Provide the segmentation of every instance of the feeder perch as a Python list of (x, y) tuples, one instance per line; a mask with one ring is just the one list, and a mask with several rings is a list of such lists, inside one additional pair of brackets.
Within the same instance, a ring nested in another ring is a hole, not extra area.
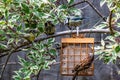
[[(88, 58), (89, 54), (93, 56), (94, 56), (94, 38), (62, 38), (61, 43), (62, 43), (61, 52), (60, 58), (61, 62), (60, 66), (61, 70), (61, 74), (65, 76), (72, 76), (74, 75), (73, 70), (75, 67), (77, 65), (81, 63), (84, 63)], [(92, 63), (90, 67), (87, 69), (83, 70), (79, 72), (78, 76), (92, 76), (94, 73), (94, 64)]]

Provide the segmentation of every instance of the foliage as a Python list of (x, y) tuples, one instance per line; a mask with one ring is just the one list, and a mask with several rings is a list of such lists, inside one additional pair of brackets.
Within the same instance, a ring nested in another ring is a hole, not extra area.
[[(109, 63), (111, 62), (115, 63), (116, 60), (119, 56), (120, 58), (120, 39), (119, 41), (120, 37), (120, 32), (116, 30), (118, 29), (116, 28), (119, 28), (120, 27), (119, 23), (120, 25), (119, 21), (120, 15), (120, 1), (118, 0), (101, 0), (100, 4), (101, 6), (101, 7), (106, 4), (107, 5), (110, 12), (112, 11), (112, 15), (113, 14), (111, 18), (111, 22), (109, 21), (110, 19), (110, 15), (108, 16), (106, 21), (101, 23), (101, 24), (96, 27), (97, 28), (103, 28), (110, 27), (113, 29), (114, 33), (114, 35), (110, 35), (105, 38), (105, 39), (101, 41), (102, 47), (100, 47), (101, 49), (102, 50), (95, 52), (100, 55), (99, 58), (104, 60), (105, 63)], [(105, 41), (108, 41), (108, 44), (105, 43)], [(111, 23), (111, 26), (110, 25)]]
[(36, 76), (39, 72), (40, 71), (43, 69), (46, 70), (50, 69), (50, 65), (54, 62), (56, 61), (54, 59), (56, 55), (56, 51), (52, 46), (54, 42), (54, 39), (48, 39), (48, 40), (37, 44), (35, 43), (34, 43), (32, 48), (28, 49), (30, 50), (27, 55), (27, 58), (29, 59), (26, 60), (22, 58), (19, 57), (20, 63), (20, 64), (22, 67), (19, 71), (15, 71), (16, 75), (15, 75), (12, 77), (16, 80), (30, 80), (32, 75), (35, 75)]
[(39, 35), (44, 32), (44, 23), (47, 21), (51, 21), (55, 24), (58, 24), (59, 22), (63, 22), (67, 15), (76, 13), (74, 14), (77, 15), (81, 13), (78, 13), (79, 10), (75, 8), (69, 8), (67, 7), (73, 3), (73, 0), (68, 0), (69, 3), (58, 5), (55, 4), (56, 0), (1, 0), (0, 3), (0, 38), (1, 36), (0, 40), (1, 44), (0, 45), (0, 49), (3, 49), (12, 48), (11, 46), (19, 44), (23, 44), (20, 42), (24, 42), (25, 38), (24, 36), (28, 35), (33, 32), (34, 32), (35, 39), (38, 35)]
[(19, 57), (20, 63), (22, 66), (21, 70), (15, 71), (16, 75), (14, 75), (14, 79), (17, 80), (30, 80), (31, 73), (35, 75), (39, 73), (37, 72), (43, 69), (49, 69), (49, 67), (48, 65), (55, 59), (51, 57), (55, 57), (56, 53), (56, 50), (52, 47), (54, 41), (53, 39), (49, 39), (46, 41), (42, 41), (38, 43), (35, 43), (34, 40), (41, 35), (44, 34), (44, 26), (45, 22), (50, 21), (55, 25), (59, 23), (59, 22), (63, 22), (65, 18), (71, 14), (74, 15), (80, 15), (80, 13), (79, 9), (73, 8), (74, 7), (69, 8), (68, 9), (69, 5), (73, 4), (74, 0), (68, 0), (68, 3), (64, 4), (58, 4), (57, 6), (56, 1), (58, 0), (0, 0), (0, 49), (1, 51), (8, 50), (16, 50), (20, 47), (17, 46), (26, 45), (23, 43), (27, 42), (31, 43), (30, 48), (28, 47), (24, 49), (22, 49), (23, 51), (26, 50), (27, 54), (27, 60), (24, 59)]
[[(56, 55), (56, 51), (53, 47), (54, 39), (50, 39), (36, 43), (33, 41), (37, 38), (43, 34), (44, 34), (44, 27), (45, 22), (50, 21), (55, 25), (59, 23), (62, 23), (67, 16), (72, 15), (81, 15), (81, 11), (80, 10), (73, 7), (68, 7), (74, 3), (74, 0), (67, 0), (67, 3), (65, 4), (57, 4), (57, 0), (1, 0), (0, 3), (0, 49), (1, 51), (8, 50), (15, 50), (19, 48), (18, 46), (22, 45), (26, 45), (23, 43), (28, 42), (32, 44), (27, 47), (28, 48), (23, 49), (24, 47), (22, 48), (23, 52), (25, 49), (27, 53), (27, 60), (24, 59), (19, 57), (21, 68), (17, 71), (15, 71), (16, 76), (15, 74), (13, 77), (15, 80), (30, 80), (33, 75), (37, 75), (42, 69), (50, 69), (50, 67), (49, 65), (56, 59), (54, 59)], [(110, 26), (113, 30), (114, 31), (114, 35), (107, 36), (104, 40), (101, 41), (102, 46), (100, 48), (102, 49), (96, 53), (100, 55), (99, 58), (104, 60), (105, 63), (114, 62), (118, 58), (116, 57), (120, 57), (120, 40), (119, 35), (120, 37), (120, 32), (118, 32), (116, 28), (120, 27), (119, 19), (120, 17), (120, 1), (118, 0), (101, 0), (101, 4), (100, 2), (101, 8), (103, 5), (107, 5), (110, 12), (112, 11), (113, 15), (110, 23), (110, 16), (108, 16), (106, 21), (97, 26), (99, 29), (105, 28)], [(106, 44), (105, 45), (105, 41), (107, 41), (110, 43)], [(111, 27), (110, 25), (111, 23)]]

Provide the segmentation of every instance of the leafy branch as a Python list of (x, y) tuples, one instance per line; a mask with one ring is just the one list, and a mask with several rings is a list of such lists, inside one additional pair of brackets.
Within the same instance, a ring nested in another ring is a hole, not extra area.
[[(48, 36), (40, 37), (36, 38), (34, 41), (35, 43), (36, 41), (36, 43), (47, 39), (56, 37), (64, 35), (70, 35), (71, 33), (71, 31), (64, 31), (60, 32), (57, 32), (56, 34)], [(96, 29), (82, 29), (84, 30), (80, 30), (79, 33), (110, 33), (109, 30), (103, 29), (98, 29), (100, 30)], [(24, 49), (26, 45), (26, 48), (29, 48), (29, 45), (32, 44), (28, 42), (24, 42), (24, 44), (18, 45), (19, 46), (15, 49), (17, 50), (13, 52), (16, 52), (21, 51), (21, 48), (24, 47)], [(7, 53), (6, 53), (2, 55), (3, 52), (9, 52), (9, 49), (6, 50), (2, 52), (0, 52), (1, 53), (0, 57), (4, 57), (5, 56), (9, 54)], [(76, 30), (73, 30), (72, 33), (76, 33)]]

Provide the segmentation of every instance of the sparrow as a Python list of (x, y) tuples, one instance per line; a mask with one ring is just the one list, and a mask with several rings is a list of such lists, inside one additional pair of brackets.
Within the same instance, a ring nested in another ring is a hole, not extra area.
[(88, 69), (91, 65), (94, 59), (93, 53), (90, 53), (89, 52), (88, 57), (86, 57), (85, 61), (84, 61), (81, 63), (75, 66), (72, 72), (74, 73), (74, 75), (72, 79), (72, 80), (76, 80), (75, 79), (81, 70), (82, 71)]

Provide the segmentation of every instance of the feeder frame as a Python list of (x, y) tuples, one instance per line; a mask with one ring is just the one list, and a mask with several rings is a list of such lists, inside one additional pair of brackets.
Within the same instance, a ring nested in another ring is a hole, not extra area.
[[(60, 66), (60, 71), (62, 75), (67, 76), (72, 76), (75, 74), (72, 72), (75, 66), (85, 61), (87, 58), (84, 57), (88, 57), (89, 52), (92, 53), (93, 57), (94, 55), (94, 38), (62, 38), (61, 42), (62, 44), (60, 58), (61, 63)], [(79, 72), (78, 76), (92, 76), (94, 73), (94, 65), (92, 62), (92, 65), (87, 69)], [(92, 45), (91, 47), (89, 46)], [(85, 52), (84, 54), (82, 53)], [(67, 47), (69, 48), (66, 48)]]

